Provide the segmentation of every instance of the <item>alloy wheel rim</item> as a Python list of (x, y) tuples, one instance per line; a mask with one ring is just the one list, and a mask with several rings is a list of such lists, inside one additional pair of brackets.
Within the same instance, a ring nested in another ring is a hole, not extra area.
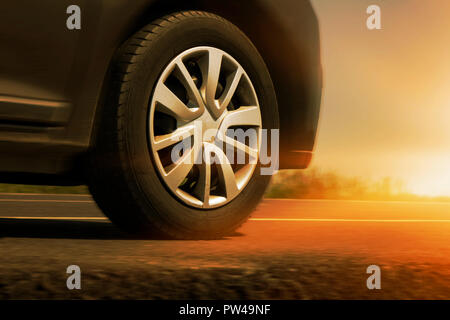
[(262, 122), (260, 108), (256, 92), (250, 79), (242, 66), (230, 55), (224, 51), (213, 47), (195, 47), (181, 53), (168, 64), (157, 81), (150, 104), (149, 127), (150, 148), (159, 174), (165, 185), (177, 198), (187, 205), (203, 209), (217, 208), (230, 202), (242, 192), (252, 177), (258, 161), (261, 139)]

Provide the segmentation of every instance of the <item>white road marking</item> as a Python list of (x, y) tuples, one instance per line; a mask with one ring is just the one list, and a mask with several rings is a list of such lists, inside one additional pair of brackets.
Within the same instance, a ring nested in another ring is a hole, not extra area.
[(95, 201), (89, 200), (56, 200), (48, 199), (44, 200), (32, 199), (0, 199), (0, 202), (28, 202), (47, 203), (92, 203)]
[(285, 198), (287, 199), (279, 198), (265, 198), (261, 204), (272, 202), (296, 202), (300, 203), (311, 202), (321, 202), (326, 203), (326, 202), (349, 203), (367, 203), (380, 204), (384, 203), (395, 204), (417, 204), (426, 205), (424, 204), (433, 205), (446, 205), (450, 206), (450, 201), (437, 201), (429, 200), (431, 201), (421, 200), (416, 201), (414, 200), (359, 200), (337, 199), (297, 199)]
[(12, 216), (0, 216), (0, 219), (9, 219), (28, 220), (108, 220), (108, 218), (104, 217), (30, 217)]
[(39, 196), (50, 197), (54, 196), (59, 197), (92, 197), (88, 194), (54, 194), (48, 193), (50, 194), (32, 193), (0, 193), (0, 196)]
[[(450, 219), (356, 219), (334, 218), (276, 218), (271, 217), (267, 218), (251, 218), (250, 221), (269, 222), (350, 222), (395, 223), (425, 223), (429, 222), (438, 223), (449, 223)], [(49, 199), (17, 199), (11, 198), (1, 199), (0, 197), (0, 202), (21, 203), (58, 203), (91, 204), (95, 203), (92, 199), (81, 200)], [(384, 203), (389, 202), (394, 203), (401, 203), (403, 202), (389, 201), (370, 201), (348, 200), (332, 200), (310, 199), (265, 199), (262, 203), (262, 205), (280, 201), (304, 203), (309, 202), (361, 202)], [(48, 217), (16, 216), (18, 217), (10, 216), (0, 217), (0, 218), (9, 219), (15, 219), (56, 220), (109, 220), (105, 217)], [(0, 194), (0, 196), (11, 196), (18, 195), (37, 196), (64, 196), (89, 197), (89, 195), (60, 195), (38, 194)], [(431, 204), (429, 205), (443, 204), (450, 205), (450, 203), (424, 202), (405, 202), (412, 204)]]
[[(352, 203), (368, 203), (379, 204), (383, 203), (400, 204), (435, 205), (445, 205), (450, 206), (450, 202), (440, 201), (388, 201), (366, 200), (345, 200), (323, 199), (283, 199), (269, 198), (262, 201), (261, 205), (266, 205), (272, 202), (296, 202), (300, 203), (317, 202), (329, 202)], [(0, 198), (0, 202), (39, 202), (46, 203), (44, 202), (53, 203), (94, 203), (94, 200), (68, 200), (46, 199), (2, 199)], [(2, 196), (34, 196), (41, 197), (39, 196), (74, 197), (91, 197), (88, 195), (76, 194), (72, 195), (68, 194), (40, 194), (0, 193), (0, 197)]]
[(319, 218), (313, 219), (291, 218), (253, 218), (248, 220), (259, 221), (278, 221), (301, 222), (450, 222), (450, 219), (441, 220), (435, 219), (335, 219)]
[[(435, 222), (450, 223), (450, 219), (384, 219), (333, 219), (319, 218), (313, 219), (291, 218), (251, 218), (250, 221), (275, 222), (388, 222), (386, 223), (395, 222)], [(0, 216), (0, 219), (19, 219), (26, 220), (24, 219), (37, 220), (109, 220), (105, 217), (52, 217), (30, 216)]]

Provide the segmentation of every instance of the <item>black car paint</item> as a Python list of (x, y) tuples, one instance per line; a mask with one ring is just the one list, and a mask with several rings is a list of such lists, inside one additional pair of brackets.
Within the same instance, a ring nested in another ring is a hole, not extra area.
[[(279, 102), (281, 133), (280, 168), (303, 168), (308, 166), (314, 145), (319, 115), (322, 85), (318, 20), (309, 0), (252, 0), (242, 1), (116, 0), (16, 0), (1, 2), (0, 11), (0, 182), (36, 180), (29, 174), (64, 175), (64, 183), (68, 182), (83, 156), (95, 142), (98, 110), (102, 107), (102, 96), (108, 93), (110, 63), (121, 44), (135, 32), (153, 20), (169, 13), (182, 10), (203, 10), (218, 14), (235, 24), (250, 38), (262, 55), (270, 71)], [(73, 4), (80, 6), (82, 13), (82, 30), (70, 30), (66, 28), (66, 8)], [(38, 178), (38, 183), (51, 183), (50, 178)]]

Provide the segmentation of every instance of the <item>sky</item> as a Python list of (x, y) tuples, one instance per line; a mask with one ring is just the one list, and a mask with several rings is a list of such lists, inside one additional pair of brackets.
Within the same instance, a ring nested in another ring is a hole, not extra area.
[[(450, 196), (450, 0), (311, 0), (320, 20), (322, 43), (322, 59), (324, 70), (324, 87), (322, 108), (313, 166), (348, 176), (377, 180), (386, 177), (403, 183), (406, 191), (421, 195), (434, 196)], [(381, 7), (381, 30), (367, 30), (367, 7), (373, 4)]]

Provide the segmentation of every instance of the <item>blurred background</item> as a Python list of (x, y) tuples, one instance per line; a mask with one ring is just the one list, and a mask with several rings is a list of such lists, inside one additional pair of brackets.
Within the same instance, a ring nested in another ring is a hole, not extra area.
[[(333, 198), (383, 200), (430, 200), (449, 201), (450, 194), (450, 0), (399, 0), (395, 1), (379, 0), (311, 0), (320, 20), (322, 41), (322, 55), (324, 71), (324, 91), (321, 117), (315, 155), (311, 168), (305, 171), (290, 171), (278, 173), (266, 197), (297, 198)], [(85, 187), (66, 188), (7, 185), (0, 185), (0, 192), (27, 192), (84, 193), (88, 191)], [(366, 10), (371, 3), (381, 6), (382, 30), (368, 30), (366, 26), (367, 15)]]
[[(335, 197), (395, 199), (422, 199), (426, 197), (445, 200), (450, 194), (450, 0), (403, 0), (397, 1), (375, 0), (312, 0), (321, 24), (322, 50), (325, 83), (320, 126), (312, 168), (303, 173), (285, 173), (276, 178), (276, 190), (272, 190), (273, 195), (289, 192), (287, 186), (283, 187), (283, 180), (287, 179), (287, 183), (296, 184), (301, 193), (310, 193), (310, 197)], [(372, 4), (380, 5), (382, 30), (368, 30), (366, 26), (366, 8)], [(304, 177), (302, 184), (296, 179), (288, 180), (293, 175)]]

